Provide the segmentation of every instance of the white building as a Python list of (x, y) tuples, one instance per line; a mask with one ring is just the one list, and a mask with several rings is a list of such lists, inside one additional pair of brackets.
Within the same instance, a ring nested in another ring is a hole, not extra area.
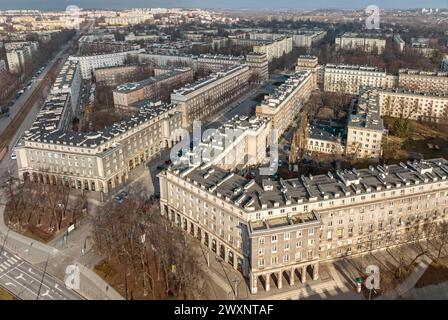
[(346, 33), (341, 36), (335, 38), (336, 50), (349, 50), (358, 49), (367, 52), (374, 52), (380, 54), (384, 51), (386, 44), (386, 40), (378, 35), (370, 34)]
[(325, 66), (324, 77), (324, 91), (357, 95), (359, 92), (359, 88), (362, 86), (384, 88), (388, 88), (388, 78), (386, 72), (375, 67), (354, 65), (334, 64), (328, 64)]
[(98, 68), (112, 67), (116, 66), (120, 66), (124, 65), (128, 56), (132, 55), (136, 55), (143, 50), (132, 50), (134, 51), (119, 52), (115, 53), (95, 55), (83, 56), (70, 57), (69, 59), (78, 61), (80, 66), (81, 70), (82, 79), (86, 80), (91, 79), (93, 72)]
[(38, 51), (39, 45), (37, 42), (15, 42), (11, 43), (6, 43), (5, 46), (6, 53), (9, 71), (13, 73), (19, 73), (23, 71), (27, 64), (31, 62), (33, 57)]

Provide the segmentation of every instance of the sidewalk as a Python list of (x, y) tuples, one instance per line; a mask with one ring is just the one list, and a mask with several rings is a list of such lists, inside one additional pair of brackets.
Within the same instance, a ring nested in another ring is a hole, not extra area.
[(2, 203), (0, 206), (0, 241), (6, 248), (32, 264), (42, 268), (46, 263), (48, 258), (48, 263), (47, 272), (64, 281), (66, 275), (65, 270), (68, 265), (77, 265), (80, 270), (80, 289), (76, 291), (85, 298), (96, 300), (103, 299), (120, 300), (124, 298), (112, 288), (100, 277), (96, 273), (74, 259), (74, 258), (53, 247), (32, 239), (28, 238), (9, 229), (4, 222), (4, 211), (5, 207)]
[(377, 299), (386, 299), (391, 300), (389, 299), (409, 298), (410, 294), (414, 287), (417, 282), (427, 269), (432, 262), (432, 259), (425, 255), (418, 258), (418, 265), (412, 273), (404, 282), (397, 286), (397, 288), (390, 293), (380, 297)]

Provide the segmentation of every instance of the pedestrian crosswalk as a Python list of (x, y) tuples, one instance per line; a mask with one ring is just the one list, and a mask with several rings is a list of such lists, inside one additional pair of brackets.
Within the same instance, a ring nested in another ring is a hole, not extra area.
[(0, 255), (0, 277), (5, 273), (9, 271), (13, 268), (17, 266), (18, 266), (21, 261), (21, 258), (16, 255), (14, 255), (5, 251), (3, 251)]

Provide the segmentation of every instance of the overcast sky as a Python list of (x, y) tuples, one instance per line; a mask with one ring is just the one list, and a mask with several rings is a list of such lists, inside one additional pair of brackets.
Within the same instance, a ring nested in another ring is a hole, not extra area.
[(192, 7), (215, 8), (295, 8), (301, 9), (308, 8), (364, 8), (369, 5), (376, 5), (382, 8), (414, 8), (429, 7), (448, 8), (448, 0), (347, 0), (322, 0), (318, 1), (314, 0), (78, 0), (0, 0), (0, 9), (39, 9), (43, 10), (54, 9), (63, 9), (72, 4), (84, 8), (108, 8), (112, 9), (116, 8), (149, 7)]

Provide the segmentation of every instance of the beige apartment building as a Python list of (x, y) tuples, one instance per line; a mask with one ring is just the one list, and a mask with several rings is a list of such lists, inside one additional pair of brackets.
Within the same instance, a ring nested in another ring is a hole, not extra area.
[(267, 55), (264, 53), (259, 53), (251, 52), (246, 55), (246, 62), (249, 67), (252, 71), (252, 74), (255, 78), (257, 82), (261, 83), (268, 80), (269, 78), (269, 71)]
[(244, 57), (241, 56), (239, 57), (228, 55), (219, 55), (203, 54), (197, 57), (197, 72), (208, 72), (215, 73), (236, 65), (244, 64)]
[(332, 64), (328, 64), (325, 66), (324, 77), (324, 91), (349, 94), (355, 95), (359, 93), (359, 87), (366, 86), (382, 88), (387, 88), (390, 82), (385, 71), (382, 70), (375, 67), (354, 65)]
[(345, 128), (342, 128), (331, 123), (326, 124), (317, 122), (312, 124), (308, 124), (308, 128), (307, 143), (306, 147), (307, 151), (325, 154), (341, 155), (345, 153), (345, 147), (344, 132)]
[(260, 53), (265, 53), (269, 62), (270, 62), (275, 58), (279, 58), (286, 54), (291, 53), (293, 45), (292, 38), (293, 37), (286, 35), (277, 36), (279, 37), (275, 37), (275, 40), (266, 40), (243, 38), (239, 38), (233, 37), (228, 40), (233, 44), (239, 46), (244, 46), (252, 48), (253, 52)]
[(129, 56), (136, 55), (144, 50), (133, 50), (123, 52), (111, 53), (95, 55), (87, 55), (83, 56), (69, 57), (69, 59), (73, 60), (77, 60), (80, 64), (82, 79), (87, 80), (91, 79), (93, 73), (96, 69), (101, 68), (120, 66), (124, 65)]
[(248, 66), (246, 64), (235, 66), (225, 70), (218, 72), (187, 85), (182, 88), (173, 91), (171, 95), (171, 102), (178, 106), (178, 110), (182, 113), (182, 126), (186, 128), (193, 124), (193, 120), (200, 120), (206, 117), (212, 116), (226, 106), (236, 98), (244, 94), (247, 90), (251, 72)]
[(386, 44), (386, 39), (380, 36), (371, 34), (346, 33), (341, 36), (335, 38), (336, 50), (348, 50), (359, 49), (366, 52), (375, 52), (381, 55), (385, 48)]
[(293, 179), (274, 181), (266, 179), (259, 183), (219, 168), (201, 165), (173, 167), (159, 175), (160, 187), (161, 214), (196, 238), (249, 279), (251, 293), (261, 290), (269, 291), (273, 285), (279, 288), (285, 285), (293, 286), (297, 282), (305, 283), (319, 278), (319, 263), (368, 253), (425, 238), (431, 224), (446, 221), (448, 210), (448, 161), (442, 158), (424, 161), (401, 163), (396, 165), (371, 167), (364, 169), (341, 170), (315, 176), (308, 175)]
[(327, 31), (323, 30), (311, 30), (299, 29), (299, 30), (293, 33), (292, 35), (293, 41), (293, 45), (296, 47), (302, 47), (311, 48), (313, 44), (321, 40), (327, 35)]
[(174, 106), (156, 103), (140, 109), (139, 113), (128, 120), (116, 123), (97, 132), (79, 133), (68, 130), (68, 126), (59, 124), (64, 122), (70, 124), (68, 113), (64, 111), (70, 109), (68, 103), (62, 104), (57, 104), (52, 101), (56, 98), (50, 97), (41, 110), (37, 119), (26, 133), (16, 148), (19, 179), (51, 184), (64, 184), (73, 188), (107, 193), (115, 189), (127, 181), (130, 171), (136, 167), (154, 157), (163, 149), (172, 146), (176, 141), (170, 134), (181, 126), (181, 116)]
[(318, 59), (316, 56), (306, 55), (301, 55), (297, 60), (296, 71), (305, 71), (310, 70), (312, 73), (312, 81), (315, 88), (319, 87), (318, 86), (318, 71), (319, 67), (318, 63)]
[(132, 78), (132, 76), (136, 75), (142, 67), (141, 65), (127, 65), (123, 66), (109, 67), (103, 68), (99, 68), (94, 71), (94, 75), (96, 82), (101, 85), (110, 86), (115, 86), (122, 83), (127, 82), (127, 80)]
[(28, 64), (32, 63), (32, 58), (37, 54), (39, 47), (38, 42), (11, 42), (4, 45), (6, 52), (6, 57), (8, 65), (8, 68), (11, 73), (19, 73), (24, 71)]
[(360, 93), (356, 100), (353, 103), (350, 109), (348, 117), (347, 130), (346, 153), (351, 154), (357, 158), (379, 158), (382, 153), (382, 140), (385, 129), (382, 118), (381, 120), (379, 98), (376, 89), (365, 88), (361, 88)]
[(133, 82), (121, 84), (113, 91), (114, 107), (126, 111), (135, 109), (131, 105), (138, 101), (145, 100), (167, 100), (174, 89), (177, 89), (188, 83), (193, 82), (193, 70), (189, 67), (185, 68), (176, 68), (159, 74), (138, 82)]
[(429, 72), (417, 70), (407, 69), (400, 69), (399, 72), (398, 86), (399, 88), (423, 92), (429, 93), (442, 94), (448, 94), (448, 72)]
[(275, 40), (257, 44), (253, 46), (253, 51), (259, 53), (265, 53), (269, 62), (271, 62), (274, 58), (278, 59), (284, 55), (290, 53), (292, 50), (293, 44), (291, 36), (285, 36)]
[(379, 100), (381, 108), (381, 115), (396, 117), (432, 122), (439, 122), (448, 119), (448, 96), (444, 94), (434, 94), (417, 92), (410, 90), (400, 89), (378, 90)]
[(256, 107), (256, 115), (266, 117), (271, 120), (271, 128), (278, 130), (278, 136), (280, 136), (294, 120), (294, 119), (299, 113), (303, 104), (309, 97), (314, 88), (313, 83), (312, 71), (299, 71), (291, 76), (271, 94), (265, 97), (261, 104)]

